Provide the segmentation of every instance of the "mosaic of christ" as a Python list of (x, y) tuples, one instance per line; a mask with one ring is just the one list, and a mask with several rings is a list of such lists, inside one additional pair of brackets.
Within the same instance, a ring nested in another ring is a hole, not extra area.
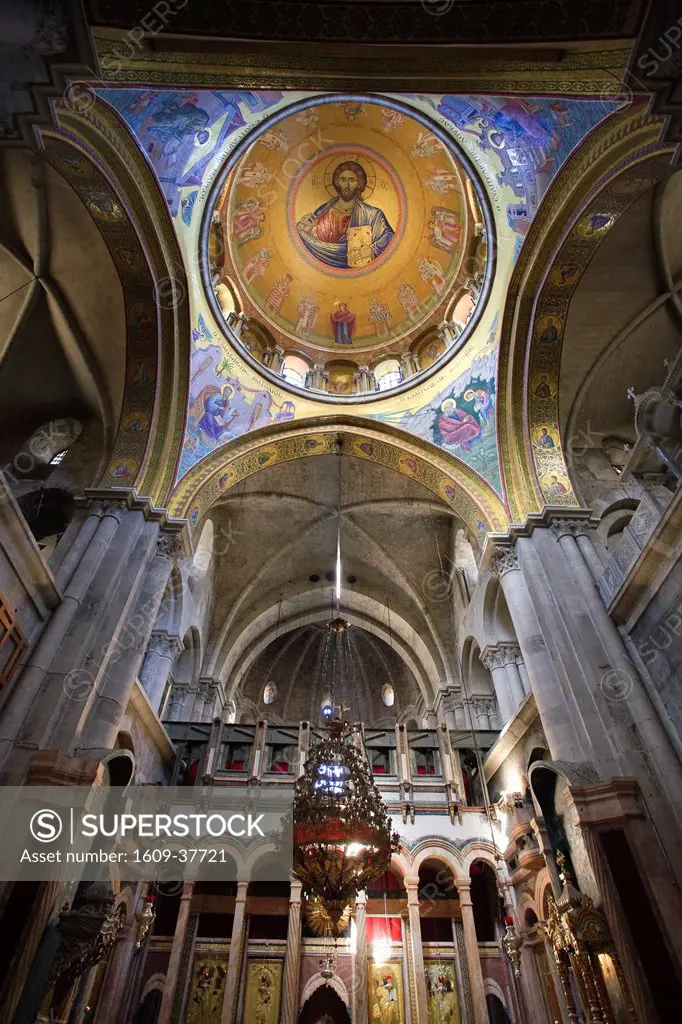
[(441, 323), (450, 297), (485, 256), (482, 216), (473, 186), (453, 144), (447, 145), (411, 114), (368, 99), (361, 102), (319, 102), (264, 122), (226, 177), (212, 214), (211, 246), (215, 256), (215, 296), (237, 289), (245, 316), (263, 324), (275, 343), (316, 363), (325, 363), (328, 353), (374, 356), (378, 349), (395, 352), (408, 345), (428, 326)]
[(380, 208), (363, 201), (362, 196), (367, 187), (367, 174), (361, 163), (349, 159), (338, 164), (333, 172), (332, 183), (337, 196), (324, 203), (298, 221), (297, 228), (300, 239), (311, 254), (329, 267), (340, 268), (357, 268), (367, 266), (383, 254), (394, 238), (394, 231), (385, 214)]

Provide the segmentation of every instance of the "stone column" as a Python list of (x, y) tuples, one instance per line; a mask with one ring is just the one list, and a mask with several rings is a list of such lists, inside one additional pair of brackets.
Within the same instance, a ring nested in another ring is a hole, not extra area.
[(68, 1019), (68, 1024), (82, 1024), (84, 1016), (96, 977), (99, 964), (92, 967), (82, 975), (79, 982), (74, 1000), (71, 1007)]
[(151, 634), (144, 661), (140, 670), (139, 679), (155, 712), (159, 712), (173, 662), (182, 649), (182, 643), (178, 636), (174, 637), (165, 632), (155, 631)]
[(550, 750), (554, 759), (575, 762), (590, 761), (590, 753), (584, 729), (578, 733), (561, 683), (557, 677), (553, 662), (515, 552), (509, 548), (496, 548), (491, 559), (491, 571), (498, 575), (515, 629), (540, 717)]
[(400, 357), (400, 362), (403, 378), (405, 379), (414, 375), (419, 372), (419, 365), (417, 359), (413, 353), (407, 352)]
[(188, 684), (172, 684), (168, 707), (167, 721), (182, 721), (185, 706), (189, 692), (189, 688)]
[(490, 729), (490, 724), (486, 699), (480, 698), (475, 698), (471, 700), (471, 705), (476, 723), (477, 729), (485, 731)]
[(289, 903), (289, 914), (287, 938), (287, 946), (284, 971), (281, 1024), (296, 1024), (298, 1013), (298, 998), (300, 971), (301, 933), (301, 897), (302, 883), (292, 879)]
[[(93, 501), (88, 507), (88, 516), (74, 544), (74, 553), (68, 570), (70, 577), (64, 591), (61, 604), (57, 607), (30, 655), (22, 673), (9, 691), (3, 710), (3, 737), (7, 738), (1, 744), (3, 759), (13, 750), (13, 740), (19, 740), (24, 746), (47, 747), (45, 731), (56, 705), (62, 705), (65, 676), (73, 678), (74, 660), (78, 655), (78, 648), (69, 650), (70, 663), (56, 680), (53, 671), (54, 662), (74, 626), (86, 595), (99, 572), (125, 514), (125, 500)], [(8, 766), (9, 776), (3, 772), (2, 783), (21, 783), (21, 767), (15, 757)], [(51, 699), (42, 699), (48, 688), (48, 672), (50, 676)], [(79, 676), (77, 682), (83, 681), (87, 693), (88, 677)]]
[(366, 927), (366, 909), (367, 897), (366, 892), (362, 891), (357, 894), (355, 905), (356, 941), (355, 960), (355, 979), (354, 1020), (355, 1024), (368, 1024), (369, 1005), (368, 984), (367, 936)]
[(515, 707), (510, 690), (508, 676), (505, 669), (505, 657), (499, 647), (490, 647), (480, 654), (481, 662), (491, 675), (503, 727), (514, 715)]
[(136, 950), (138, 927), (137, 911), (141, 905), (142, 893), (148, 891), (145, 882), (139, 887), (136, 911), (126, 923), (118, 935), (104, 983), (107, 998), (102, 1001), (97, 1017), (97, 1024), (118, 1024), (121, 1008), (124, 1004), (130, 979), (131, 966)]
[(283, 367), (284, 355), (285, 354), (284, 349), (279, 346), (275, 346), (271, 354), (269, 367), (276, 373), (281, 373)]
[(414, 971), (412, 982), (415, 986), (415, 993), (417, 1012), (417, 1019), (413, 1024), (428, 1024), (428, 1010), (426, 984), (422, 943), (418, 892), (419, 878), (405, 876), (404, 881), (407, 893), (407, 904), (412, 960)]
[(519, 648), (517, 658), (517, 664), (525, 695), (527, 696), (531, 694), (531, 689), (527, 671), (520, 649)]
[(488, 1024), (488, 1016), (483, 979), (470, 890), (471, 886), (470, 881), (457, 879), (457, 888), (460, 900), (465, 946), (474, 1014), (474, 1024)]
[(212, 679), (202, 680), (205, 689), (203, 707), (201, 718), (201, 722), (208, 723), (213, 722), (216, 712), (216, 705), (220, 683)]
[(241, 880), (238, 884), (236, 898), (225, 988), (225, 996), (222, 1009), (221, 1024), (235, 1024), (239, 993), (239, 984), (242, 964), (246, 919), (246, 905), (248, 882)]
[(157, 1024), (171, 1024), (173, 1009), (180, 971), (187, 930), (194, 887), (194, 883), (184, 883), (177, 920), (173, 939), (160, 1011), (158, 1017)]
[(515, 705), (515, 711), (525, 701), (526, 694), (519, 670), (519, 660), (521, 660), (521, 655), (519, 647), (512, 644), (501, 646), (507, 660), (504, 665), (509, 685), (509, 689)]
[[(78, 732), (73, 742), (76, 751), (85, 753), (113, 747), (121, 718), (125, 713), (132, 688), (138, 675), (149, 640), (171, 573), (175, 558), (181, 553), (182, 543), (178, 535), (163, 533), (152, 548), (147, 538), (142, 537), (139, 547), (141, 556), (151, 548), (151, 557), (138, 585), (137, 598), (132, 605), (132, 613), (117, 621), (112, 634), (112, 641), (105, 655), (106, 670), (93, 689), (78, 727)], [(64, 742), (69, 740), (60, 728), (59, 734)]]

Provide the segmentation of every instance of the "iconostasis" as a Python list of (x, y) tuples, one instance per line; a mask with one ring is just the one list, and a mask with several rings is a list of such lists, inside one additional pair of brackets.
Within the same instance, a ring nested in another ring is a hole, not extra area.
[[(185, 260), (192, 313), (192, 344), (189, 408), (176, 482), (219, 447), (262, 426), (344, 411), (400, 428), (458, 457), (503, 497), (496, 433), (496, 380), (499, 331), (510, 276), (535, 212), (555, 174), (581, 140), (619, 105), (607, 100), (446, 95), (322, 95), (314, 93), (102, 88), (97, 93), (119, 113), (148, 159), (163, 190)], [(541, 443), (549, 447), (557, 430), (551, 425)], [(556, 387), (548, 378), (537, 387)]]

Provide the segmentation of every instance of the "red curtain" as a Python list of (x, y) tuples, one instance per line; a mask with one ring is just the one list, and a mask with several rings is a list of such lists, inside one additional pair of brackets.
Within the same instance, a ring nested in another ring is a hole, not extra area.
[(367, 917), (366, 922), (366, 927), (367, 941), (371, 943), (373, 941), (390, 939), (394, 942), (400, 942), (402, 938), (401, 925), (401, 919), (398, 917)]

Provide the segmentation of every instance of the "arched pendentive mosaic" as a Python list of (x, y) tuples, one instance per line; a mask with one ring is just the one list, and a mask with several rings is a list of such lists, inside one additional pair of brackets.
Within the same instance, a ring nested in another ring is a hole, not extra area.
[(121, 414), (115, 444), (103, 484), (130, 486), (136, 481), (151, 434), (156, 384), (158, 323), (154, 297), (154, 284), (140, 242), (125, 208), (109, 183), (92, 161), (92, 156), (52, 132), (43, 134), (45, 152), (51, 164), (68, 182), (77, 194), (95, 222), (110, 253), (120, 279), (124, 298), (127, 332), (125, 341), (127, 353), (125, 386)]
[(547, 275), (537, 301), (534, 319), (526, 384), (528, 419), (528, 437), (533, 465), (546, 503), (573, 506), (578, 504), (573, 491), (565, 456), (566, 445), (570, 449), (571, 439), (561, 439), (559, 425), (559, 387), (562, 343), (570, 300), (586, 268), (599, 245), (625, 210), (644, 192), (656, 184), (670, 170), (670, 152), (648, 158), (644, 169), (641, 161), (619, 174), (618, 167), (614, 168), (614, 177), (580, 216), (561, 248)]
[[(602, 211), (589, 205), (591, 199), (604, 195), (604, 183), (613, 178), (627, 164), (661, 153), (665, 162), (670, 162), (669, 151), (663, 150), (659, 142), (664, 120), (648, 114), (645, 103), (636, 103), (606, 119), (593, 131), (583, 146), (576, 150), (553, 181), (529, 230), (510, 281), (500, 335), (498, 370), (498, 394), (505, 397), (505, 413), (498, 417), (498, 439), (504, 489), (512, 521), (521, 523), (529, 513), (538, 511), (547, 500), (556, 503), (556, 499), (546, 497), (539, 481), (531, 448), (530, 435), (536, 426), (542, 427), (550, 417), (531, 421), (528, 405), (528, 390), (536, 370), (531, 368), (531, 347), (534, 343), (534, 326), (541, 317), (539, 298), (556, 263), (569, 262), (557, 256), (568, 235), (573, 233), (573, 222)], [(556, 345), (553, 373), (558, 389), (560, 348)], [(540, 396), (545, 391), (544, 382), (537, 378), (536, 387), (540, 384)], [(552, 483), (552, 470), (546, 481), (548, 494)], [(567, 476), (563, 462), (556, 475)], [(552, 451), (545, 441), (539, 450)], [(558, 425), (556, 411), (550, 422)], [(595, 249), (592, 243), (585, 263)], [(614, 205), (613, 212), (620, 212), (620, 206)], [(541, 415), (549, 413), (545, 405)]]
[(187, 285), (183, 261), (163, 195), (143, 153), (131, 145), (126, 127), (109, 105), (97, 99), (84, 109), (74, 109), (66, 103), (58, 107), (59, 128), (42, 132), (45, 156), (74, 189), (94, 219), (111, 254), (121, 282), (126, 318), (126, 381), (113, 450), (100, 486), (133, 486), (162, 505), (172, 488), (177, 452), (181, 444), (189, 379), (190, 330)]
[(410, 477), (437, 495), (467, 524), (473, 535), (482, 539), (486, 532), (507, 530), (509, 519), (500, 499), (489, 484), (462, 463), (457, 464), (436, 455), (428, 457), (413, 445), (400, 445), (381, 436), (378, 431), (327, 423), (307, 430), (302, 428), (258, 442), (251, 438), (247, 451), (230, 451), (223, 449), (203, 461), (183, 480), (169, 500), (169, 511), (172, 516), (189, 518), (193, 530), (222, 494), (255, 473), (279, 463), (316, 455), (337, 454), (337, 438), (342, 435), (344, 453), (379, 464)]

